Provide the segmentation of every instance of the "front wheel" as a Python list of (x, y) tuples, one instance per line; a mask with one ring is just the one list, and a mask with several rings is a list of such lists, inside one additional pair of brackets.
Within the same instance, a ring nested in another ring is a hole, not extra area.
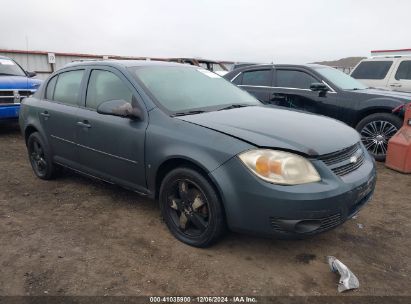
[(368, 116), (361, 120), (356, 127), (356, 130), (360, 133), (362, 142), (367, 149), (374, 157), (378, 161), (384, 161), (386, 157), (389, 139), (400, 129), (402, 125), (402, 121), (399, 117), (392, 114), (386, 113), (377, 113)]
[(166, 175), (162, 182), (160, 189), (160, 204), (162, 215), (168, 228), (175, 237), (186, 244), (197, 247), (207, 247), (216, 241), (223, 233), (225, 229), (224, 212), (218, 195), (211, 183), (200, 173), (190, 168), (177, 168)]

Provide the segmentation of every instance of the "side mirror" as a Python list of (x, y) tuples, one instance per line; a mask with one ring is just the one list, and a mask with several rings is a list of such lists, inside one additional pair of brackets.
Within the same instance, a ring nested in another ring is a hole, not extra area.
[(97, 113), (105, 115), (110, 115), (123, 117), (127, 117), (133, 119), (140, 119), (142, 118), (142, 114), (140, 109), (132, 106), (131, 103), (127, 102), (123, 100), (109, 100), (111, 101), (107, 101), (100, 104), (97, 109)]
[(37, 75), (36, 72), (32, 72), (26, 71), (25, 70), (27, 77), (31, 78)]
[(310, 86), (310, 90), (312, 91), (325, 92), (329, 91), (329, 87), (323, 83), (312, 83)]

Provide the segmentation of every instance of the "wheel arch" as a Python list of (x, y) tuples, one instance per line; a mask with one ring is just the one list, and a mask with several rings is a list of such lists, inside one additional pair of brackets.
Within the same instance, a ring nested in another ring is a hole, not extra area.
[(171, 171), (179, 167), (186, 167), (191, 168), (197, 170), (206, 178), (211, 182), (216, 189), (214, 182), (210, 178), (208, 174), (209, 171), (202, 165), (193, 159), (189, 159), (184, 157), (171, 157), (160, 164), (156, 170), (154, 188), (155, 199), (158, 199), (161, 183), (165, 176)]
[[(368, 108), (361, 111), (360, 112), (357, 116), (355, 121), (354, 122), (354, 129), (359, 123), (359, 122), (368, 116), (373, 114), (384, 113), (392, 114), (392, 109), (393, 108), (383, 107), (374, 107), (372, 108)], [(397, 116), (398, 115), (394, 114), (393, 115)]]
[(24, 132), (24, 136), (26, 145), (27, 145), (27, 142), (30, 135), (36, 132), (38, 132), (38, 130), (35, 126), (31, 125), (29, 125), (25, 128)]
[(202, 165), (196, 161), (192, 159), (188, 159), (183, 157), (174, 157), (168, 159), (161, 163), (156, 172), (155, 178), (155, 182), (154, 197), (157, 201), (159, 198), (159, 191), (161, 186), (161, 182), (168, 173), (177, 168), (182, 167), (187, 167), (193, 169), (197, 171), (205, 177), (210, 183), (216, 192), (219, 198), (222, 205), (222, 209), (224, 213), (224, 218), (226, 221), (226, 213), (225, 206), (222, 195), (219, 188), (216, 183), (210, 176), (208, 173), (209, 171)]

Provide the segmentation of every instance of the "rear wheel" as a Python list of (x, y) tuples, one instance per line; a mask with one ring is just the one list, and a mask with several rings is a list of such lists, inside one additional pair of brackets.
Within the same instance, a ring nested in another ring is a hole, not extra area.
[(207, 247), (217, 240), (223, 233), (225, 229), (224, 213), (222, 207), (219, 197), (211, 183), (200, 173), (190, 168), (177, 168), (166, 175), (160, 187), (160, 203), (162, 215), (169, 229), (174, 236), (181, 241), (189, 245), (199, 247)]
[(29, 137), (27, 141), (27, 145), (30, 163), (35, 174), (38, 177), (45, 180), (52, 179), (56, 174), (59, 168), (52, 162), (48, 147), (45, 141), (42, 137), (38, 132), (33, 132)]
[(377, 161), (384, 161), (386, 157), (387, 148), (389, 139), (400, 129), (402, 125), (402, 121), (399, 117), (392, 114), (386, 113), (378, 113), (367, 116), (358, 123), (356, 130), (360, 133), (362, 142), (370, 153), (372, 154)]

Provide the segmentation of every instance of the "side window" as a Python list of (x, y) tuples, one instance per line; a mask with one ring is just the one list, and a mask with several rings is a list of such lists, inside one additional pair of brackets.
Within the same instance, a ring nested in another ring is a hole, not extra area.
[(253, 71), (248, 71), (243, 73), (242, 81), (242, 85), (247, 85), (254, 86), (252, 85), (259, 86), (271, 86), (271, 70), (255, 70)]
[(48, 82), (46, 90), (45, 99), (49, 100), (53, 100), (54, 89), (55, 87), (58, 76), (59, 75), (56, 75)]
[(59, 74), (55, 88), (53, 100), (61, 102), (66, 104), (73, 105), (77, 105), (78, 99), (79, 99), (81, 83), (84, 72), (84, 70), (77, 70), (73, 71), (65, 72)]
[(351, 76), (356, 79), (371, 79), (380, 80), (385, 78), (393, 62), (394, 61), (362, 61), (352, 73)]
[(293, 88), (305, 89), (309, 89), (311, 84), (313, 83), (320, 82), (312, 76), (306, 73), (301, 71), (291, 70), (277, 70), (276, 73), (276, 86), (278, 87)]
[(93, 70), (90, 77), (87, 90), (86, 107), (90, 108), (95, 109), (102, 103), (106, 101), (115, 100), (123, 100), (132, 103), (132, 93), (130, 90), (118, 76), (111, 72), (102, 70)]
[(411, 80), (411, 61), (407, 60), (409, 61), (402, 61), (399, 66), (394, 79), (399, 80), (403, 79), (407, 80)]

